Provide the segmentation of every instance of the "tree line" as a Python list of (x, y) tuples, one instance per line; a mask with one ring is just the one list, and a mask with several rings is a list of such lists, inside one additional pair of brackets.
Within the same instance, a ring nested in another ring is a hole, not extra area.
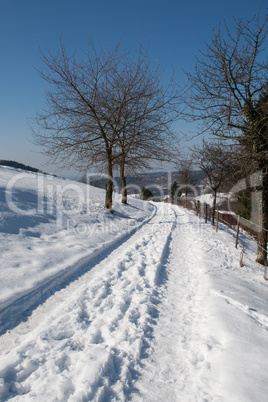
[(267, 262), (268, 205), (268, 62), (264, 52), (267, 51), (267, 27), (268, 15), (261, 19), (260, 11), (250, 20), (235, 19), (231, 28), (226, 25), (214, 31), (210, 43), (207, 43), (205, 49), (197, 60), (194, 73), (187, 73), (188, 83), (188, 90), (184, 99), (187, 109), (184, 117), (190, 121), (199, 122), (199, 134), (205, 133), (218, 140), (220, 145), (213, 147), (226, 149), (226, 155), (230, 147), (234, 147), (233, 160), (237, 166), (239, 161), (240, 169), (245, 177), (252, 172), (260, 172), (261, 185), (256, 186), (255, 190), (261, 190), (260, 206), (261, 210), (260, 230), (258, 240), (257, 261), (263, 264)]
[(186, 72), (186, 85), (180, 89), (172, 77), (165, 85), (163, 73), (159, 65), (151, 65), (147, 51), (140, 47), (136, 52), (122, 52), (118, 45), (111, 51), (97, 50), (91, 41), (84, 53), (69, 55), (63, 44), (58, 53), (47, 52), (41, 55), (44, 67), (39, 73), (51, 88), (46, 94), (47, 106), (43, 112), (36, 115), (35, 141), (54, 162), (73, 165), (83, 171), (91, 167), (106, 169), (107, 177), (105, 206), (112, 211), (113, 175), (114, 169), (119, 169), (122, 186), (122, 202), (127, 203), (126, 171), (148, 169), (153, 161), (170, 161), (177, 156), (176, 137), (172, 124), (179, 119), (197, 123), (197, 135), (205, 135), (215, 140), (195, 147), (193, 155), (207, 175), (216, 200), (216, 194), (223, 180), (235, 170), (245, 176), (258, 171), (261, 177), (261, 185), (256, 186), (255, 190), (261, 190), (261, 230), (258, 240), (257, 260), (264, 265), (267, 260), (268, 201), (268, 62), (264, 51), (267, 50), (267, 28), (268, 14), (262, 20), (259, 12), (249, 21), (234, 18), (232, 26), (223, 25), (214, 30), (210, 42), (205, 43), (205, 50), (199, 52), (193, 72)]

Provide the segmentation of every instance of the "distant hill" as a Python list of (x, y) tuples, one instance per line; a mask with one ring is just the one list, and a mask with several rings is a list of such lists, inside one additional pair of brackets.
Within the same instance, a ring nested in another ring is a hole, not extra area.
[(36, 168), (26, 165), (23, 164), (15, 161), (7, 160), (0, 160), (0, 166), (6, 166), (24, 170), (36, 173), (45, 173), (40, 170)]
[[(178, 174), (175, 170), (171, 172), (151, 172), (134, 175), (126, 176), (127, 184), (129, 189), (129, 193), (139, 194), (141, 187), (149, 188), (155, 197), (158, 193), (159, 188), (161, 188), (166, 196), (171, 185), (174, 181), (178, 181)], [(105, 178), (92, 177), (90, 181), (91, 185), (104, 189), (107, 181)], [(199, 186), (201, 182), (204, 177), (204, 173), (200, 171), (193, 171), (193, 184)], [(120, 178), (116, 177), (114, 179), (115, 187), (121, 192), (121, 185)]]

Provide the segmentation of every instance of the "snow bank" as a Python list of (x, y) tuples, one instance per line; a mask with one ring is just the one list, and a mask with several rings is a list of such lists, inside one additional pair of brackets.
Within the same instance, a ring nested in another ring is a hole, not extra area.
[[(206, 193), (208, 194), (203, 194), (194, 198), (195, 202), (199, 200), (202, 204), (206, 204), (211, 207), (213, 206), (213, 194), (211, 193)], [(228, 201), (228, 194), (224, 193), (218, 193), (217, 196), (217, 205), (220, 205), (226, 201)]]
[(102, 251), (112, 242), (129, 233), (138, 227), (154, 213), (154, 205), (129, 198), (129, 205), (122, 206), (120, 195), (114, 193), (114, 214), (110, 213), (104, 206), (105, 192), (100, 189), (85, 184), (41, 174), (32, 173), (6, 167), (0, 167), (0, 253), (1, 257), (0, 276), (0, 311), (17, 299), (61, 275), (70, 271), (87, 256), (92, 255), (98, 251)]

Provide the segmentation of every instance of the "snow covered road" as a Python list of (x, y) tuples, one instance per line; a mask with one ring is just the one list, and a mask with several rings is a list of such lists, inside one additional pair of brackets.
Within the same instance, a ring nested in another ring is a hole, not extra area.
[[(176, 227), (176, 213), (167, 205), (161, 204), (155, 216), (123, 244), (85, 275), (48, 299), (46, 303), (36, 309), (27, 321), (2, 337), (1, 348), (4, 355), (0, 365), (3, 370), (0, 376), (4, 379), (2, 394), (4, 398), (26, 394), (23, 398), (35, 398), (39, 400), (87, 400), (109, 399), (122, 400), (132, 391), (132, 383), (138, 373), (137, 369), (151, 339), (153, 323), (157, 316), (157, 303), (155, 295), (162, 273), (172, 232)], [(7, 344), (11, 350), (6, 351)]]
[[(232, 291), (240, 282), (236, 258), (238, 251), (228, 246), (232, 234), (225, 232), (216, 239), (211, 227), (200, 222), (196, 216), (178, 207), (160, 203), (155, 205), (156, 211), (154, 216), (102, 258), (86, 273), (55, 293), (35, 309), (29, 318), (0, 337), (0, 400), (31, 401), (142, 401), (192, 402), (207, 401), (265, 401), (268, 389), (265, 372), (268, 325), (265, 301), (267, 287), (262, 282), (257, 269), (245, 268), (243, 282), (237, 295)], [(250, 354), (252, 367), (245, 365), (248, 344), (256, 337), (260, 342), (254, 356)], [(252, 298), (248, 307), (249, 299), (242, 299), (246, 286), (262, 296), (259, 300)], [(255, 315), (255, 320), (247, 333), (248, 313)], [(245, 332), (247, 343), (238, 337), (237, 328)], [(239, 311), (229, 317), (232, 306), (239, 306)], [(253, 375), (257, 365), (262, 368), (257, 377)], [(240, 378), (234, 378), (233, 374), (239, 368)], [(258, 384), (249, 394), (248, 390), (254, 383)], [(241, 360), (245, 366), (241, 373)]]
[(209, 290), (204, 278), (204, 257), (202, 248), (193, 241), (202, 234), (202, 227), (196, 217), (181, 209), (173, 206), (177, 219), (176, 225), (172, 233), (166, 262), (162, 267), (163, 281), (157, 291), (157, 301), (159, 305), (159, 317), (154, 330), (154, 336), (150, 343), (150, 348), (147, 352), (149, 358), (144, 360), (140, 374), (140, 378), (136, 384), (138, 391), (137, 396), (132, 400), (139, 401), (208, 401), (217, 399), (222, 393), (219, 380), (218, 373), (212, 365), (221, 347), (219, 343), (220, 337), (213, 338), (208, 323), (209, 309), (205, 299)]

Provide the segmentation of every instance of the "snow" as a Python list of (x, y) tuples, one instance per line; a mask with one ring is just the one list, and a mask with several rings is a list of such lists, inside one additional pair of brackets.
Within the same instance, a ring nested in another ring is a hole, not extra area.
[[(121, 205), (119, 196), (115, 195), (114, 215), (103, 208), (104, 192), (80, 183), (28, 173), (16, 181), (21, 172), (8, 168), (0, 168), (1, 248), (1, 285), (0, 400), (31, 401), (208, 401), (266, 401), (268, 389), (267, 368), (268, 341), (267, 284), (263, 278), (262, 267), (255, 262), (256, 242), (241, 235), (240, 239), (245, 245), (244, 268), (239, 266), (240, 250), (234, 247), (235, 231), (220, 224), (218, 233), (191, 212), (170, 204), (146, 202), (130, 199), (130, 205)], [(20, 210), (10, 209), (5, 196), (7, 190)]]
[(102, 252), (113, 241), (118, 240), (137, 228), (142, 222), (150, 217), (154, 210), (152, 205), (133, 200), (130, 205), (122, 209), (119, 195), (115, 195), (115, 213), (111, 214), (104, 208), (103, 191), (94, 187), (79, 183), (40, 174), (22, 172), (11, 168), (0, 167), (0, 208), (1, 214), (0, 227), (1, 239), (0, 248), (1, 258), (0, 281), (0, 310), (24, 295), (55, 279), (67, 271), (69, 276), (72, 271), (77, 271), (77, 265), (85, 258), (92, 257), (97, 251)]
[[(204, 192), (203, 194), (198, 196), (194, 197), (194, 200), (196, 201), (200, 200), (201, 204), (206, 204), (211, 207), (213, 206), (213, 194), (211, 193), (206, 193)], [(229, 195), (225, 193), (217, 193), (217, 204), (221, 204), (224, 202), (229, 200)]]

